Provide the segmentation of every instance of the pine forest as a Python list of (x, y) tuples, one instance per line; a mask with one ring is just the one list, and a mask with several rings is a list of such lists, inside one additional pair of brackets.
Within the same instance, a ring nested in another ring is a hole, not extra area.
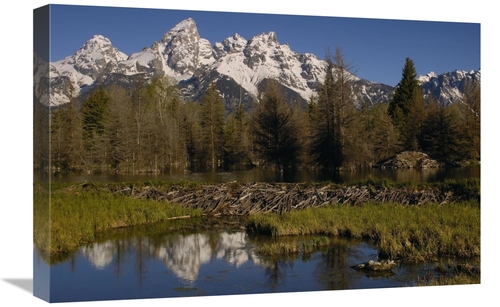
[[(59, 172), (81, 171), (89, 173), (156, 173), (260, 167), (279, 170), (294, 168), (325, 170), (354, 169), (370, 167), (403, 151), (420, 151), (447, 165), (455, 165), (464, 161), (480, 161), (480, 84), (466, 84), (462, 101), (446, 107), (439, 104), (434, 97), (424, 97), (418, 81), (413, 61), (407, 58), (402, 71), (402, 76), (390, 101), (355, 109), (351, 66), (338, 47), (334, 53), (326, 56), (328, 66), (327, 73), (316, 95), (312, 96), (305, 107), (287, 101), (286, 95), (276, 81), (270, 80), (261, 90), (254, 108), (246, 111), (241, 107), (229, 113), (225, 110), (223, 99), (213, 83), (199, 101), (183, 101), (175, 81), (166, 77), (158, 77), (126, 87), (116, 85), (100, 88), (56, 108), (51, 108), (49, 117), (34, 120), (50, 120), (48, 135), (35, 131), (35, 168)], [(43, 143), (50, 139), (50, 157), (44, 157)]]

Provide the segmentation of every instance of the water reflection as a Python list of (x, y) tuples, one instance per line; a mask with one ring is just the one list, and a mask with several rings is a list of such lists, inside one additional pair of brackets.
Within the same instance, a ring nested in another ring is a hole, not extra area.
[(262, 261), (248, 241), (246, 232), (223, 232), (219, 233), (172, 234), (167, 234), (160, 239), (156, 237), (151, 238), (145, 237), (138, 237), (121, 240), (108, 241), (101, 243), (95, 243), (80, 249), (79, 253), (85, 256), (95, 269), (102, 270), (111, 265), (114, 258), (125, 258), (132, 252), (142, 255), (142, 262), (152, 257), (162, 262), (165, 266), (179, 278), (185, 281), (193, 282), (198, 278), (200, 267), (214, 259), (223, 260), (237, 268), (250, 261), (254, 264), (261, 265)]
[(125, 174), (112, 174), (90, 175), (79, 173), (71, 173), (53, 177), (52, 181), (73, 182), (96, 181), (109, 182), (131, 182), (151, 180), (176, 181), (187, 180), (201, 182), (219, 183), (236, 181), (241, 182), (307, 182), (330, 181), (337, 183), (348, 183), (354, 181), (363, 181), (369, 178), (385, 179), (397, 182), (416, 181), (438, 182), (447, 179), (454, 179), (458, 180), (468, 178), (480, 178), (480, 166), (467, 166), (469, 167), (451, 168), (427, 169), (383, 169), (367, 168), (355, 171), (326, 172), (318, 171), (308, 171), (302, 170), (279, 172), (256, 169), (237, 171), (223, 172), (178, 173), (162, 174), (141, 174), (137, 175)]
[(200, 228), (185, 222), (185, 228), (170, 222), (140, 229), (123, 230), (110, 234), (96, 243), (83, 247), (65, 260), (49, 265), (34, 250), (34, 270), (50, 270), (51, 301), (56, 302), (119, 299), (213, 295), (249, 294), (262, 293), (398, 287), (412, 285), (417, 278), (429, 272), (433, 264), (424, 264), (412, 267), (398, 266), (392, 275), (369, 276), (350, 267), (356, 264), (377, 258), (377, 250), (366, 242), (331, 237), (330, 244), (307, 254), (289, 254), (282, 256), (264, 256), (257, 251), (265, 244), (278, 241), (300, 240), (300, 237), (284, 238), (274, 238), (250, 236), (240, 229)]
[[(201, 266), (209, 262), (212, 258), (221, 259), (232, 265), (238, 267), (250, 260), (257, 264), (261, 262), (246, 242), (246, 236), (244, 232), (234, 233), (219, 233), (215, 239), (209, 235), (205, 234), (178, 235), (168, 236), (159, 245), (156, 241), (154, 245), (149, 246), (156, 258), (161, 260), (177, 277), (187, 281), (194, 282), (198, 277)], [(216, 241), (216, 246), (212, 245)]]
[(110, 242), (99, 243), (95, 243), (91, 245), (83, 247), (81, 250), (82, 254), (84, 254), (93, 265), (96, 269), (101, 270), (103, 269), (111, 263), (114, 257), (116, 251), (116, 247), (114, 242), (108, 241)]

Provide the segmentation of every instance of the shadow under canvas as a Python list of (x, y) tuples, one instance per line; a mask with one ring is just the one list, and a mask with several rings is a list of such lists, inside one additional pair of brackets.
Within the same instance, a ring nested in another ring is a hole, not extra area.
[(32, 294), (33, 292), (33, 279), (25, 278), (27, 279), (19, 278), (6, 278), (8, 279), (3, 279), (4, 281), (13, 285)]

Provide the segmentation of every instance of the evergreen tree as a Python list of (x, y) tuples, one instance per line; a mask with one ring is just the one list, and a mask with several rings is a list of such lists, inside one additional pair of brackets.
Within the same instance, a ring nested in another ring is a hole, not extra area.
[(423, 102), (422, 91), (421, 91), (413, 61), (409, 58), (406, 59), (402, 74), (402, 78), (398, 84), (392, 99), (389, 103), (388, 109), (388, 113), (399, 132), (404, 150), (418, 150), (418, 136), (419, 130), (417, 129), (422, 123), (417, 120), (422, 120), (422, 116), (418, 116), (418, 112), (421, 112)]
[(404, 139), (406, 139), (407, 149), (417, 151), (421, 150), (420, 139), (423, 127), (423, 123), (426, 117), (426, 109), (422, 89), (420, 85), (414, 88), (413, 100), (409, 108), (408, 115), (406, 121), (407, 127), (404, 132), (405, 132)]
[(131, 99), (128, 91), (121, 87), (113, 85), (106, 89), (106, 94), (110, 97), (108, 105), (108, 119), (106, 122), (105, 132), (108, 143), (107, 155), (109, 168), (115, 172), (133, 172), (133, 155), (134, 141), (134, 136)]
[(305, 149), (310, 147), (312, 121), (310, 116), (314, 113), (313, 109), (314, 107), (309, 106), (312, 101), (314, 101), (314, 97), (311, 97), (309, 101), (305, 105), (299, 104), (292, 104), (293, 114), (293, 121), (296, 125), (298, 142), (299, 142), (301, 148), (297, 166), (307, 166), (311, 165), (311, 158), (309, 154), (309, 151)]
[(310, 150), (310, 154), (314, 165), (327, 170), (333, 170), (340, 165), (341, 161), (340, 156), (340, 146), (335, 125), (335, 114), (334, 99), (335, 95), (333, 71), (335, 68), (332, 60), (328, 58), (327, 61), (328, 64), (324, 82), (319, 89), (316, 108), (310, 111), (310, 115), (312, 119), (317, 121), (314, 129), (312, 133), (312, 137)]
[(83, 134), (84, 139), (91, 139), (98, 135), (102, 135), (104, 131), (105, 125), (105, 121), (107, 118), (107, 105), (109, 98), (106, 93), (102, 87), (101, 87), (95, 91), (91, 92), (88, 98), (84, 102), (82, 106), (83, 125), (84, 135)]
[(335, 112), (335, 118), (334, 119), (337, 143), (338, 144), (337, 155), (340, 160), (338, 163), (339, 166), (344, 167), (354, 168), (363, 163), (367, 153), (366, 143), (358, 141), (364, 137), (360, 127), (361, 123), (359, 122), (360, 116), (356, 112), (354, 105), (354, 91), (353, 76), (351, 72), (352, 65), (347, 62), (340, 48), (337, 47), (333, 58), (335, 67), (334, 75), (335, 79), (334, 87), (336, 95), (334, 100)]
[(224, 161), (226, 167), (239, 166), (243, 166), (250, 163), (250, 141), (248, 137), (248, 122), (247, 117), (241, 104), (236, 111), (236, 112), (230, 115), (226, 123), (224, 132), (225, 136), (224, 153)]
[(299, 142), (297, 126), (294, 121), (293, 108), (286, 102), (284, 93), (280, 89), (276, 81), (272, 80), (267, 83), (253, 117), (253, 130), (257, 156), (262, 160), (264, 164), (269, 164), (278, 169), (282, 169), (295, 166), (300, 155), (301, 146)]
[(136, 80), (133, 84), (133, 89), (131, 94), (132, 120), (134, 139), (133, 145), (130, 149), (132, 153), (132, 168), (134, 173), (145, 171), (148, 167), (148, 162), (150, 159), (148, 152), (150, 151), (150, 142), (149, 137), (153, 128), (154, 122), (152, 122), (154, 118), (150, 101), (147, 94), (147, 89), (141, 80)]
[(212, 169), (216, 169), (218, 166), (223, 153), (223, 144), (224, 122), (225, 111), (222, 98), (219, 93), (214, 83), (211, 83), (206, 92), (202, 98), (201, 107), (201, 131), (202, 135), (203, 149), (206, 155), (207, 162), (207, 166)]
[(435, 101), (430, 107), (429, 112), (423, 124), (421, 141), (423, 150), (433, 158), (446, 162), (455, 162), (460, 160), (463, 158), (462, 149), (462, 143), (460, 139), (459, 118), (457, 113), (454, 108), (445, 107), (440, 105)]
[(399, 134), (387, 112), (388, 104), (382, 103), (376, 105), (369, 110), (369, 120), (366, 121), (367, 137), (367, 141), (370, 145), (372, 152), (373, 159), (371, 161), (375, 163), (393, 156), (398, 153), (401, 149), (400, 139)]
[(200, 115), (200, 107), (197, 103), (191, 102), (186, 102), (183, 106), (181, 129), (182, 129), (183, 138), (185, 141), (184, 145), (186, 149), (187, 159), (186, 163), (189, 170), (194, 171), (202, 166), (201, 162), (203, 158), (203, 154), (201, 138)]
[(57, 169), (64, 172), (79, 169), (85, 162), (82, 157), (82, 138), (81, 121), (77, 110), (73, 100), (70, 101), (52, 112), (51, 127), (51, 153), (52, 165)]
[(33, 166), (35, 171), (45, 174), (49, 174), (51, 171), (51, 159), (50, 154), (51, 146), (51, 137), (50, 108), (42, 103), (39, 98), (38, 99), (34, 93), (33, 98)]
[(90, 167), (94, 169), (104, 165), (106, 160), (106, 151), (107, 147), (104, 133), (108, 116), (108, 106), (109, 98), (103, 88), (102, 87), (90, 93), (89, 97), (84, 101), (81, 109), (82, 115), (83, 143), (86, 156), (86, 160)]
[(185, 166), (187, 157), (185, 145), (181, 129), (181, 109), (179, 92), (175, 84), (175, 81), (165, 77), (154, 77), (148, 87), (148, 95), (154, 106), (154, 115), (155, 127), (153, 132), (154, 136), (155, 150), (153, 154), (154, 159), (155, 171), (162, 171), (176, 169)]
[(303, 150), (303, 156), (302, 160), (305, 165), (310, 167), (314, 167), (315, 165), (314, 155), (311, 154), (312, 151), (310, 149), (312, 148), (315, 134), (316, 128), (318, 124), (318, 108), (317, 97), (316, 95), (312, 95), (307, 103), (305, 113), (305, 124), (304, 131), (302, 134), (302, 143), (305, 149), (306, 148), (310, 150)]
[(327, 54), (326, 60), (328, 64), (325, 79), (319, 90), (317, 101), (317, 110), (315, 116), (317, 123), (312, 133), (311, 148), (311, 156), (314, 165), (327, 170), (334, 170), (339, 168), (354, 161), (354, 156), (349, 160), (350, 155), (355, 155), (358, 149), (355, 138), (357, 133), (354, 133), (355, 117), (352, 74), (350, 72), (351, 67), (345, 60), (340, 48), (337, 48), (334, 56)]

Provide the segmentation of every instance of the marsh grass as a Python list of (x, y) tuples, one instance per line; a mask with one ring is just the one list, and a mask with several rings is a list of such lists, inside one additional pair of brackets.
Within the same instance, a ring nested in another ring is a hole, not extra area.
[(252, 233), (258, 233), (273, 236), (312, 235), (340, 236), (344, 237), (370, 239), (377, 245), (380, 257), (416, 262), (435, 259), (442, 256), (465, 257), (475, 257), (480, 255), (480, 210), (478, 202), (471, 201), (462, 203), (445, 205), (434, 204), (406, 206), (392, 203), (371, 203), (357, 207), (353, 206), (333, 205), (299, 211), (294, 211), (282, 215), (268, 214), (262, 214), (250, 216), (247, 225), (247, 232)]
[(456, 264), (454, 265), (447, 265), (449, 266), (441, 265), (437, 266), (434, 270), (434, 272), (430, 272), (422, 277), (419, 277), (416, 283), (416, 286), (428, 286), (451, 285), (457, 285), (480, 284), (481, 280), (480, 266), (472, 264)]
[(276, 256), (282, 256), (292, 254), (300, 254), (305, 255), (310, 254), (316, 251), (321, 248), (329, 245), (331, 241), (329, 237), (323, 236), (305, 236), (307, 237), (302, 237), (291, 240), (273, 240), (265, 242), (259, 242), (256, 246), (258, 252), (263, 255)]
[[(480, 255), (480, 189), (479, 180), (447, 181), (440, 183), (396, 183), (385, 180), (370, 179), (353, 185), (363, 185), (373, 189), (384, 188), (388, 189), (395, 188), (417, 189), (426, 186), (464, 196), (464, 201), (460, 203), (409, 205), (390, 203), (368, 203), (361, 206), (339, 205), (331, 205), (318, 208), (289, 212), (282, 215), (272, 214), (258, 214), (249, 216), (246, 226), (248, 232), (276, 236), (318, 235), (370, 239), (377, 245), (381, 257), (411, 261), (430, 260), (440, 256), (473, 257)], [(201, 210), (194, 210), (178, 205), (146, 199), (139, 199), (114, 192), (126, 186), (138, 189), (149, 187), (160, 189), (167, 189), (172, 186), (190, 188), (202, 187), (202, 183), (188, 181), (172, 183), (152, 180), (146, 182), (128, 183), (96, 183), (88, 182), (80, 184), (53, 183), (50, 188), (35, 184), (34, 195), (34, 240), (39, 249), (50, 254), (59, 254), (74, 251), (80, 246), (94, 241), (97, 234), (113, 229), (160, 222), (172, 217), (186, 216), (201, 217)], [(302, 245), (272, 246), (263, 248), (264, 253), (276, 253), (306, 251), (312, 246), (327, 243), (301, 242)], [(310, 185), (328, 185), (332, 188), (340, 186), (333, 183), (310, 183)]]
[(137, 199), (130, 197), (115, 195), (107, 190), (91, 189), (81, 186), (73, 186), (62, 184), (52, 186), (52, 192), (34, 191), (34, 243), (42, 252), (52, 255), (72, 252), (82, 245), (88, 243), (93, 242), (99, 233), (112, 229), (160, 222), (173, 217), (186, 216), (201, 217), (201, 210), (194, 210), (178, 205), (145, 199)]

